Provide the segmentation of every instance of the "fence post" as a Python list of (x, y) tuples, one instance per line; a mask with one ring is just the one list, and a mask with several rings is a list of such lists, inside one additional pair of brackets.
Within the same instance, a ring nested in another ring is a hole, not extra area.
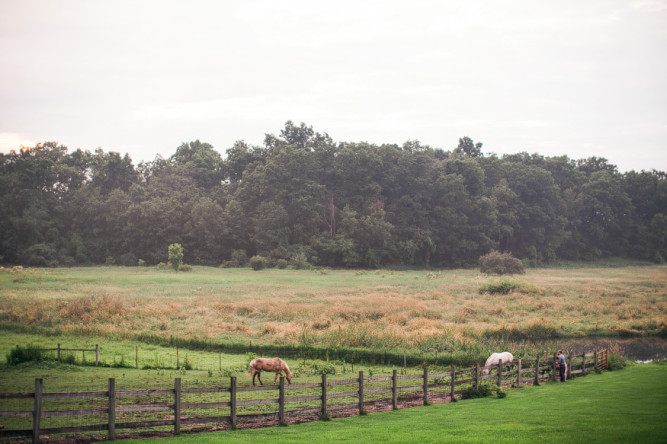
[(364, 401), (364, 382), (363, 371), (359, 371), (359, 377), (358, 398), (358, 403), (359, 415), (363, 415), (364, 411), (363, 405)]
[(174, 434), (176, 435), (180, 434), (180, 416), (181, 404), (180, 406), (181, 398), (181, 378), (175, 378), (174, 391)]
[(570, 379), (571, 377), (571, 368), (572, 356), (570, 355), (568, 356), (567, 365), (567, 372), (566, 379)]
[(539, 375), (540, 361), (540, 357), (538, 353), (536, 360), (535, 375), (535, 380), (538, 384), (539, 382)]
[(392, 373), (392, 407), (393, 411), (398, 409), (397, 402), (397, 371), (395, 368)]
[(428, 368), (424, 366), (423, 371), (423, 403), (424, 405), (428, 405)]
[(95, 365), (97, 368), (99, 361), (99, 346), (100, 345), (96, 344), (95, 349)]
[(59, 363), (61, 360), (61, 348), (60, 344), (57, 344), (57, 359)]
[(39, 441), (40, 427), (40, 423), (42, 403), (43, 379), (39, 378), (35, 380), (34, 406), (33, 415), (32, 442), (37, 444)]
[(280, 425), (286, 424), (285, 421), (285, 378), (282, 376), (280, 376), (279, 385), (279, 404), (278, 417)]
[(594, 353), (594, 367), (595, 371), (598, 371), (598, 354), (597, 349)]
[(604, 354), (604, 362), (605, 370), (608, 370), (608, 349), (605, 349)]
[(451, 385), (450, 396), (450, 400), (454, 401), (455, 391), (455, 367), (453, 363), (451, 366)]
[(109, 378), (108, 381), (108, 440), (115, 440), (115, 378)]
[(475, 371), (475, 390), (478, 391), (479, 389), (479, 369), (480, 367), (479, 362), (476, 362)]
[(236, 415), (237, 400), (236, 377), (231, 377), (230, 386), (230, 420), (232, 429), (236, 429), (236, 424), (237, 420)]
[(582, 354), (582, 376), (584, 376), (586, 371), (586, 356), (585, 350)]
[(502, 388), (502, 359), (500, 359), (498, 365), (498, 377), (497, 384), (498, 388)]
[(327, 417), (327, 382), (326, 373), (323, 373), (321, 376), (322, 391), (321, 412), (321, 418), (324, 419)]
[(520, 387), (521, 381), (521, 373), (522, 367), (521, 358), (518, 358), (517, 365), (517, 384), (516, 382), (517, 387)]
[[(557, 380), (557, 360), (556, 355), (554, 355), (554, 359), (552, 365), (552, 378), (555, 383)], [(559, 362), (558, 365), (559, 367)]]

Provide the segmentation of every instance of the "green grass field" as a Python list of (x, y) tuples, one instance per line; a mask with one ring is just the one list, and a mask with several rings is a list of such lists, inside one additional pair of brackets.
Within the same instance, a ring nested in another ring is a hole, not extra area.
[(552, 383), (512, 389), (504, 400), (494, 397), (421, 407), (340, 419), (261, 429), (217, 432), (144, 440), (139, 442), (184, 443), (210, 443), (223, 441), (229, 443), (250, 443), (269, 442), (273, 443), (362, 442), (423, 443), (481, 443), (496, 442), (519, 443), (573, 443), (664, 443), (667, 439), (667, 366), (656, 364), (630, 366), (625, 369), (571, 380), (564, 384)]

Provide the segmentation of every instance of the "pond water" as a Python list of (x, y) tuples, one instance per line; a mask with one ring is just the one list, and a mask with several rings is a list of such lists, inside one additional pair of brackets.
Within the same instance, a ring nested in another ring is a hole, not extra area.
[(576, 355), (585, 352), (591, 352), (602, 349), (608, 348), (611, 350), (617, 350), (628, 360), (645, 362), (662, 359), (667, 359), (667, 339), (662, 337), (622, 338), (606, 337), (604, 338), (582, 338), (539, 341), (539, 344), (543, 344), (550, 350), (562, 349), (566, 355), (571, 353)]

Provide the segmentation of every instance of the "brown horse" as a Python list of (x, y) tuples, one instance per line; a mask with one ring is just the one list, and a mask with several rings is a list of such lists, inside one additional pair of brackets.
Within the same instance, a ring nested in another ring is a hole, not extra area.
[(284, 371), (288, 383), (291, 384), (291, 379), (292, 375), (286, 363), (281, 359), (276, 357), (271, 359), (259, 358), (255, 359), (250, 362), (249, 367), (253, 380), (253, 385), (255, 385), (255, 375), (262, 386), (263, 384), (260, 377), (262, 371), (275, 372), (274, 383), (275, 384), (279, 375)]

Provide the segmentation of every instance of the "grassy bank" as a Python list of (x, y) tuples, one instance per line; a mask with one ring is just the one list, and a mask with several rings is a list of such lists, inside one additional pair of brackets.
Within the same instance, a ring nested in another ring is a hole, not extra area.
[(506, 399), (486, 398), (334, 420), (330, 422), (316, 422), (262, 429), (229, 431), (147, 440), (140, 442), (197, 443), (217, 442), (242, 443), (270, 442), (275, 443), (316, 442), (392, 442), (397, 443), (430, 442), (435, 443), (450, 442), (481, 443), (492, 442), (525, 443), (538, 441), (547, 443), (574, 442), (620, 442), (663, 443), (667, 434), (667, 423), (663, 420), (667, 414), (667, 366), (655, 364), (633, 366), (622, 370), (570, 380), (566, 384), (552, 383), (511, 390)]

